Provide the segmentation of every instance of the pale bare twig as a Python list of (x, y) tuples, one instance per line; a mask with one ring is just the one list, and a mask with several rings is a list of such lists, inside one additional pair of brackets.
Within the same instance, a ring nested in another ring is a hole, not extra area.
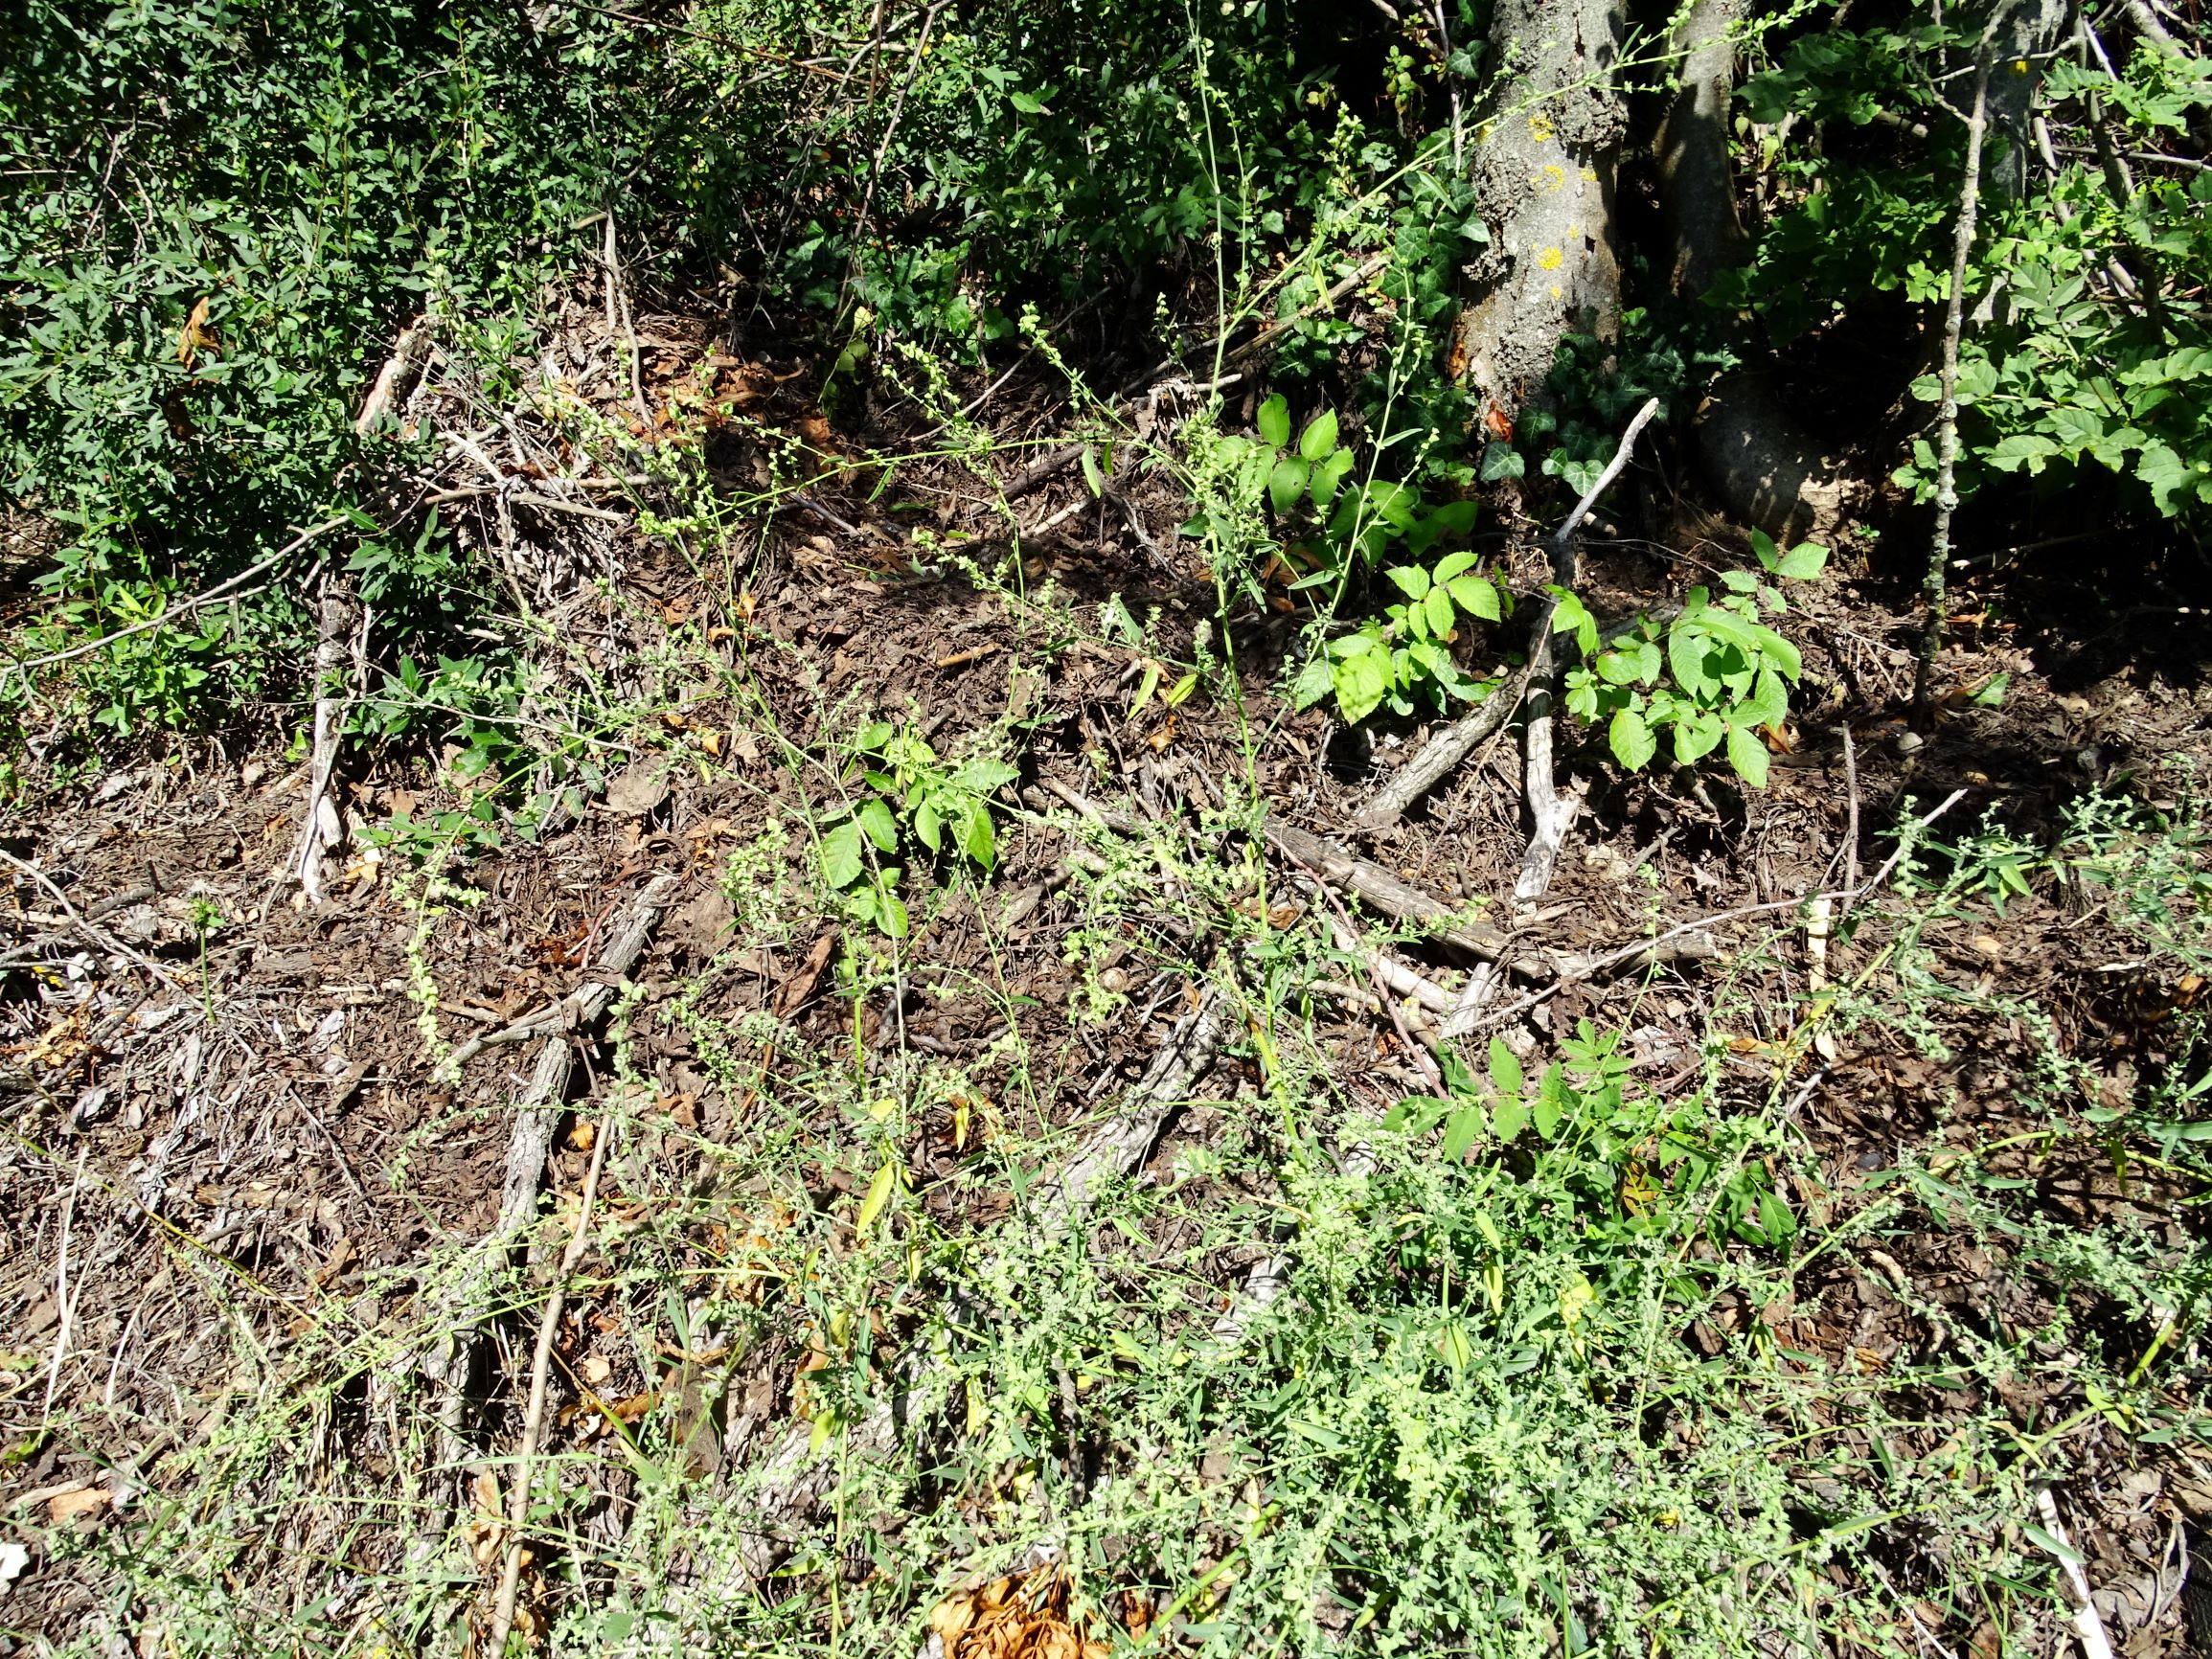
[(513, 1471), (509, 1519), (510, 1534), (486, 1653), (503, 1655), (513, 1624), (523, 1548), (522, 1533), (528, 1521), (533, 1466), (545, 1412), (551, 1357), (565, 1299), (565, 1285), (580, 1264), (588, 1242), (592, 1214), (606, 1151), (614, 1133), (611, 1117), (597, 1133), (570, 1239), (556, 1272), (538, 1326), (526, 1414)]

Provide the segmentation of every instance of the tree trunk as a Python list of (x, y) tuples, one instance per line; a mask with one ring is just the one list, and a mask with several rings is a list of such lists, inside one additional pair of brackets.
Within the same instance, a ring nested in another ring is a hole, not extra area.
[(1496, 0), (1489, 34), (1498, 83), (1475, 133), (1470, 163), (1480, 213), (1493, 239), (1469, 271), (1476, 295), (1459, 316), (1455, 353), (1490, 407), (1484, 412), (1509, 425), (1539, 392), (1564, 332), (1580, 329), (1608, 338), (1618, 330), (1619, 272), (1612, 242), (1616, 154), (1627, 121), (1615, 71), (1626, 20), (1623, 0)]
[[(1677, 27), (1674, 41), (1680, 53), (1680, 84), (1662, 127), (1656, 148), (1674, 288), (1683, 297), (1700, 297), (1716, 277), (1745, 261), (1750, 249), (1737, 214), (1729, 147), (1730, 109), (1735, 67), (1733, 34), (1744, 16), (1743, 0), (1697, 0)], [(1729, 515), (1778, 535), (1832, 536), (1855, 499), (1848, 472), (1797, 424), (1767, 374), (1754, 370), (1728, 375), (1715, 386), (1696, 414), (1695, 444), (1707, 481)]]

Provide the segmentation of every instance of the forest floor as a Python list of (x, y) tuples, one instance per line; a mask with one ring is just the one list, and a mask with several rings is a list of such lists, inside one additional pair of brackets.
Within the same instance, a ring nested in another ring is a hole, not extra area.
[[(311, 770), (297, 745), (190, 743), (113, 771), (32, 764), (0, 830), (12, 881), (0, 1175), (0, 1652), (481, 1651), (518, 1535), (517, 1631), (564, 1648), (1044, 1654), (1347, 1649), (1389, 1630), (1469, 1650), (1581, 1653), (1648, 1625), (1688, 1651), (2048, 1654), (2075, 1622), (2070, 1560), (2128, 1659), (2183, 1652), (2187, 1523), (2212, 1516), (2205, 1375), (2194, 1363), (2207, 1262), (2194, 1053), (2212, 682), (2099, 643), (2071, 609), (1972, 578), (1931, 730), (1907, 725), (1911, 639), (1889, 586), (1843, 568), (1792, 610), (1806, 685), (1767, 789), (1617, 773), (1595, 732), (1562, 735), (1585, 805), (1541, 905), (1512, 912), (1525, 831), (1516, 725), (1386, 830), (1356, 816), (1424, 735), (1411, 721), (1350, 734), (1281, 694), (1295, 610), (1218, 604), (1159, 479), (1100, 501), (1073, 466), (1024, 496), (1018, 566), (958, 457), (840, 472), (720, 535), (658, 482), (588, 495), (589, 513), (531, 506), (568, 477), (652, 475), (656, 451), (728, 497), (775, 430), (831, 449), (797, 360), (738, 351), (675, 318), (641, 319), (643, 389), (659, 405), (702, 358), (755, 423), (621, 437), (623, 352), (581, 323), (572, 374), (606, 442), (516, 421), (490, 482), (462, 459), (444, 476), (509, 577), (538, 675), (520, 710), (580, 783), (530, 834), (467, 811), (473, 786), (419, 746), (349, 752), (337, 799), (350, 833), (317, 903), (285, 885)], [(821, 853), (891, 768), (876, 720), (915, 738), (899, 777), (993, 822), (991, 860), (931, 855), (891, 798), (904, 933), (884, 930), (875, 867), (827, 871)], [(1745, 556), (1722, 527), (1652, 534), (1658, 511), (1591, 534), (1585, 586), (1601, 615), (1658, 604)], [(537, 1208), (500, 1233), (516, 1125), (548, 1045), (574, 1045)], [(1499, 932), (1510, 984), (1459, 1058), (1442, 1010), (1375, 993), (1394, 962), (1453, 999)], [(598, 979), (615, 982), (604, 1021), (457, 1054)], [(1016, 385), (998, 409), (998, 443), (1043, 444), (1048, 400)], [(564, 1282), (532, 1455), (521, 1456), (541, 1308)], [(1545, 580), (1536, 526), (1495, 548), (1516, 593)], [(1360, 899), (1376, 870), (1435, 900), (1428, 922)], [(1663, 935), (1697, 946), (1595, 971), (1588, 961)], [(1290, 855), (1264, 824), (1329, 838), (1334, 864)], [(646, 943), (620, 975), (601, 964), (633, 915)], [(1879, 887), (1866, 880), (1956, 790)]]

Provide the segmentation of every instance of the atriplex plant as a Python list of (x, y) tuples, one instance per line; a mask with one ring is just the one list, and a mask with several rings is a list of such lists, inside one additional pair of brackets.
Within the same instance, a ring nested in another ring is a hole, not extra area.
[[(1728, 762), (1746, 784), (1763, 788), (1769, 767), (1762, 730), (1779, 728), (1789, 716), (1788, 691), (1802, 675), (1797, 648), (1759, 619), (1788, 611), (1781, 589), (1749, 571), (1727, 571), (1720, 578), (1726, 592), (1716, 600), (1703, 585), (1690, 588), (1680, 613), (1664, 626), (1646, 617), (1620, 642), (1601, 651), (1601, 629), (1579, 598), (1561, 589), (1553, 627), (1573, 634), (1591, 666), (1572, 668), (1566, 675), (1566, 707), (1590, 724), (1609, 717), (1608, 739), (1617, 761), (1631, 772), (1647, 766), (1658, 754), (1657, 731), (1671, 731), (1676, 762), (1692, 765), (1725, 741)], [(1767, 578), (1814, 580), (1825, 567), (1827, 549), (1808, 541), (1783, 553), (1767, 534), (1752, 533), (1753, 548)]]

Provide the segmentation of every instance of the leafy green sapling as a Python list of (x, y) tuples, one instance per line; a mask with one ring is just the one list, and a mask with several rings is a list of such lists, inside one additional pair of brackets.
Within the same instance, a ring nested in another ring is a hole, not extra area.
[(1723, 744), (1729, 764), (1748, 785), (1765, 787), (1769, 757), (1760, 730), (1782, 725), (1789, 716), (1788, 689), (1801, 679), (1802, 664), (1797, 648), (1761, 619), (1785, 614), (1789, 606), (1776, 580), (1815, 580), (1824, 569), (1828, 549), (1809, 541), (1784, 552), (1765, 533), (1753, 532), (1752, 541), (1762, 571), (1725, 571), (1718, 598), (1702, 585), (1690, 589), (1680, 613), (1664, 626), (1646, 617), (1605, 648), (1597, 623), (1578, 598), (1559, 589), (1554, 631), (1574, 634), (1586, 662), (1565, 675), (1565, 706), (1586, 724), (1608, 720), (1609, 747), (1624, 769), (1638, 771), (1655, 760), (1661, 732), (1670, 734), (1676, 762), (1691, 766)]

